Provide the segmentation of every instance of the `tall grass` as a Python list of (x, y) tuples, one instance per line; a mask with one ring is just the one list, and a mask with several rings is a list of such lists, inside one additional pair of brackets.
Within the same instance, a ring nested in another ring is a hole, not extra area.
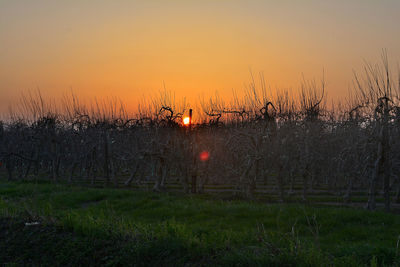
[(125, 262), (138, 265), (222, 266), (369, 266), (371, 262), (381, 265), (395, 266), (399, 260), (396, 245), (400, 221), (398, 215), (347, 208), (323, 207), (296, 204), (284, 205), (234, 200), (222, 201), (214, 196), (205, 195), (191, 196), (169, 193), (154, 193), (125, 190), (89, 188), (46, 183), (2, 182), (0, 186), (0, 215), (1, 234), (8, 231), (0, 241), (0, 262), (5, 263), (6, 259), (37, 264), (77, 264), (89, 261), (99, 264), (121, 264)]

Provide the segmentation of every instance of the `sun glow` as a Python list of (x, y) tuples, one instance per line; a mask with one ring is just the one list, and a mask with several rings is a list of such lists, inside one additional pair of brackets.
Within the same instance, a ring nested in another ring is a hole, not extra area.
[(190, 123), (190, 118), (189, 117), (185, 117), (184, 119), (183, 117), (183, 124), (185, 125), (189, 125)]

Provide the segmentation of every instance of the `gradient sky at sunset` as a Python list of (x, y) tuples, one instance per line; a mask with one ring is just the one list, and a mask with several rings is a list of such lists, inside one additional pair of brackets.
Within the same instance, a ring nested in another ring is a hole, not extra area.
[(386, 48), (395, 67), (400, 57), (400, 0), (280, 0), (244, 0), (186, 1), (180, 0), (140, 1), (72, 0), (68, 1), (40, 0), (0, 0), (0, 111), (5, 111), (10, 103), (15, 102), (23, 91), (39, 88), (44, 96), (59, 97), (72, 89), (77, 94), (85, 98), (117, 96), (133, 107), (143, 95), (154, 94), (165, 86), (180, 96), (187, 96), (189, 101), (194, 101), (202, 94), (209, 95), (217, 91), (223, 96), (229, 96), (232, 89), (240, 90), (250, 81), (249, 68), (255, 73), (263, 72), (267, 84), (274, 88), (297, 87), (302, 76), (319, 79), (324, 69), (329, 96), (335, 98), (345, 95), (352, 79), (352, 69), (360, 70), (364, 60), (374, 62), (378, 60), (382, 49)]

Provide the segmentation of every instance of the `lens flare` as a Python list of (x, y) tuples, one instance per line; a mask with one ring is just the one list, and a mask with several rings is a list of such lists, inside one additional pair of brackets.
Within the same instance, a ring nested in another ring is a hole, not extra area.
[(190, 118), (189, 117), (185, 117), (183, 120), (183, 124), (185, 125), (189, 125), (190, 123)]
[(201, 161), (208, 161), (210, 156), (209, 152), (207, 151), (202, 151), (199, 156)]

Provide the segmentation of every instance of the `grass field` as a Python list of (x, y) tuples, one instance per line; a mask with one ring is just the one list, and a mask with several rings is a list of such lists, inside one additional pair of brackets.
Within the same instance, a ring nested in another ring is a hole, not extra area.
[(7, 265), (122, 265), (127, 264), (139, 266), (208, 266), (212, 265), (237, 266), (399, 266), (398, 246), (400, 231), (400, 215), (366, 211), (361, 209), (293, 204), (276, 204), (263, 201), (253, 202), (218, 197), (218, 195), (184, 195), (177, 193), (157, 193), (119, 189), (99, 189), (46, 183), (0, 182), (0, 263)]

